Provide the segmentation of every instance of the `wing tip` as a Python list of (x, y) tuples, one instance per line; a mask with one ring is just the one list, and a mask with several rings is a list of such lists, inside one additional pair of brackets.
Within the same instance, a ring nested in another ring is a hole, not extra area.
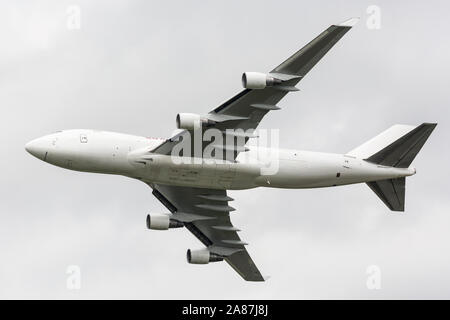
[(360, 19), (359, 17), (353, 17), (343, 22), (336, 25), (336, 26), (343, 27), (352, 27), (358, 23)]

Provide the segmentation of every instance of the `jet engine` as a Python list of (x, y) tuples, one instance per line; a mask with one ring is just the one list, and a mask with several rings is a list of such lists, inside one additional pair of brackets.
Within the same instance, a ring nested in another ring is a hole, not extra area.
[(189, 113), (179, 113), (176, 117), (176, 125), (178, 129), (194, 130), (198, 129), (203, 125), (210, 125), (215, 123), (215, 122), (206, 118), (200, 116), (200, 115)]
[(147, 227), (148, 229), (159, 230), (167, 230), (170, 228), (177, 228), (182, 227), (185, 225), (183, 223), (176, 220), (171, 219), (169, 215), (165, 214), (148, 214), (146, 220)]
[(268, 86), (270, 87), (271, 86), (282, 83), (282, 80), (273, 77), (269, 75), (264, 73), (254, 72), (245, 72), (242, 76), (242, 84), (244, 88), (251, 89), (263, 89)]
[(219, 255), (212, 253), (207, 249), (194, 250), (188, 249), (187, 252), (187, 259), (188, 263), (193, 264), (207, 264), (210, 262), (215, 262), (222, 261), (223, 257)]

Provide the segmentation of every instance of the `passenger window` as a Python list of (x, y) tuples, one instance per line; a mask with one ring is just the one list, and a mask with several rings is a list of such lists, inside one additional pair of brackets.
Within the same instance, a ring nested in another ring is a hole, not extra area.
[(85, 134), (80, 134), (80, 142), (83, 143), (87, 143), (88, 141), (87, 135)]

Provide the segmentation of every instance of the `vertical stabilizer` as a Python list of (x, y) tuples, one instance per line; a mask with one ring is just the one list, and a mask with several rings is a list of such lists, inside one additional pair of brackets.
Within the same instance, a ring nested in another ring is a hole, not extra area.
[(408, 168), (436, 126), (438, 124), (432, 123), (423, 123), (386, 147), (366, 159), (367, 161), (382, 165), (403, 168)]

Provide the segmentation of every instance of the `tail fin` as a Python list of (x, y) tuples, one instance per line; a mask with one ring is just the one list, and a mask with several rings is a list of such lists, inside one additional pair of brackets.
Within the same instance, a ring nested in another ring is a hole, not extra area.
[(382, 165), (403, 168), (408, 168), (436, 126), (438, 124), (432, 123), (423, 123), (386, 147), (364, 160)]
[[(349, 154), (379, 165), (403, 168), (408, 168), (436, 126), (438, 124), (432, 123), (424, 123), (414, 128), (410, 126), (400, 125), (396, 125), (357, 148), (351, 151)], [(405, 193), (405, 178), (400, 178), (369, 182), (367, 184), (388, 207), (394, 211), (404, 211)]]

